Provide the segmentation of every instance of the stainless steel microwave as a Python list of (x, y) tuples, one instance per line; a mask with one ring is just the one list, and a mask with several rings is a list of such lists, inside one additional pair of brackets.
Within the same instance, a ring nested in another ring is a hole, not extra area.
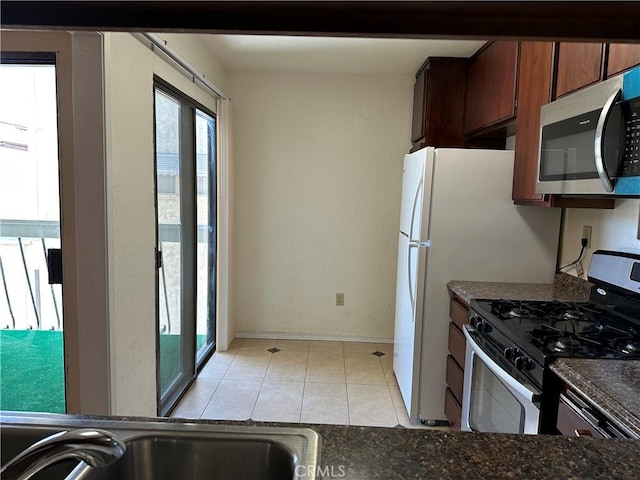
[(541, 110), (540, 143), (536, 192), (547, 194), (598, 195), (624, 196), (629, 197), (640, 196), (640, 68), (584, 89), (543, 106)]

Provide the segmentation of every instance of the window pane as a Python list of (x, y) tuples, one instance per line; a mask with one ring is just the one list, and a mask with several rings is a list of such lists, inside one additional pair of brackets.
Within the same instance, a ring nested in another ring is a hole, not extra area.
[(196, 255), (197, 267), (196, 318), (196, 346), (198, 360), (215, 340), (215, 288), (216, 202), (216, 176), (215, 119), (198, 110), (196, 114), (196, 170), (197, 200), (196, 204), (197, 232), (197, 250)]

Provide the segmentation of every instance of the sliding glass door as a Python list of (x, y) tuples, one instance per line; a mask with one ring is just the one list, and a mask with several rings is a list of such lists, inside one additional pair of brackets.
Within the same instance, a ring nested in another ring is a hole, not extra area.
[(215, 118), (196, 108), (196, 192), (197, 246), (196, 259), (197, 271), (196, 294), (197, 313), (196, 330), (196, 366), (200, 367), (211, 352), (215, 342), (216, 282), (216, 258), (217, 214), (216, 201), (217, 197), (216, 156), (216, 129)]
[(167, 414), (195, 376), (197, 368), (215, 348), (216, 248), (216, 128), (214, 115), (191, 99), (159, 79), (155, 81), (155, 138), (156, 160), (157, 246), (158, 377), (158, 410), (161, 415)]
[(47, 265), (60, 257), (61, 245), (56, 78), (55, 54), (18, 54), (3, 54), (0, 64), (0, 196), (0, 410), (35, 411), (62, 413), (66, 412), (62, 298), (61, 278), (50, 278)]

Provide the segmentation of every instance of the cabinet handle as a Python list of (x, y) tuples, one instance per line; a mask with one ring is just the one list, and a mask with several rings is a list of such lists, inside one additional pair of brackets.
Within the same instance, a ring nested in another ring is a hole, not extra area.
[(587, 429), (576, 429), (574, 432), (576, 437), (593, 437), (593, 435), (591, 431)]

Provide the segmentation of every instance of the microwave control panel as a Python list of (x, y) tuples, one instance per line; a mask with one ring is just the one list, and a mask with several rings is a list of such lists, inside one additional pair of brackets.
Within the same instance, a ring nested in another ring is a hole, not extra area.
[(618, 172), (618, 177), (640, 176), (640, 97), (626, 101), (625, 123), (625, 149), (621, 167)]

